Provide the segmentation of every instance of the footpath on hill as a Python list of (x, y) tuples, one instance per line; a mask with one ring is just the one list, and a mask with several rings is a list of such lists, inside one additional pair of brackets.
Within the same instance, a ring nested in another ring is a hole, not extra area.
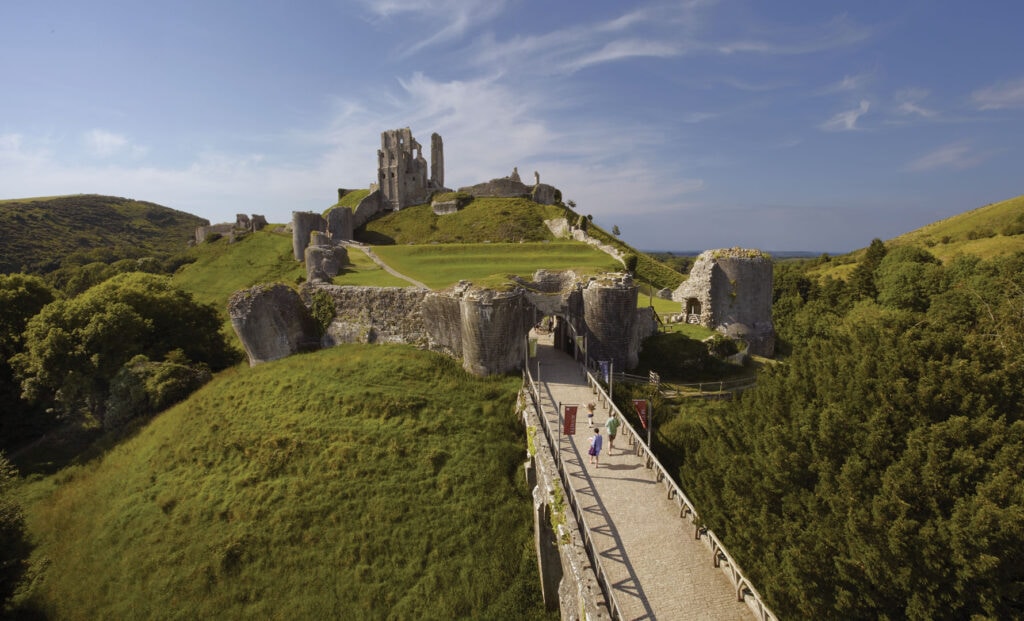
[(390, 274), (406, 281), (417, 287), (424, 289), (429, 289), (431, 288), (419, 281), (400, 273), (392, 268), (388, 265), (374, 253), (370, 247), (357, 243), (348, 241), (343, 243), (346, 248), (355, 248), (361, 251), (376, 264)]
[(598, 560), (613, 586), (613, 596), (626, 619), (705, 620), (747, 620), (756, 617), (746, 603), (737, 600), (735, 589), (726, 575), (714, 566), (713, 555), (705, 544), (694, 537), (693, 527), (679, 516), (679, 507), (667, 498), (663, 486), (655, 481), (653, 474), (620, 435), (614, 448), (609, 447), (604, 425), (608, 417), (608, 407), (599, 405), (593, 420), (604, 438), (604, 447), (598, 464), (591, 464), (587, 452), (593, 431), (588, 426), (585, 404), (596, 400), (579, 367), (572, 357), (554, 347), (550, 337), (540, 336), (531, 371), (539, 376), (543, 410), (552, 429), (557, 429), (559, 404), (579, 405), (576, 435), (562, 435), (558, 450), (581, 508), (587, 528), (592, 532)]

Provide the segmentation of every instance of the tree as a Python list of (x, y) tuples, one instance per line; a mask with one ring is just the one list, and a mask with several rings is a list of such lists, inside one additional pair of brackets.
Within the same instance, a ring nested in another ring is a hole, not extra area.
[(21, 399), (21, 388), (8, 361), (13, 356), (23, 351), (23, 333), (29, 320), (54, 299), (54, 293), (40, 277), (22, 274), (0, 275), (0, 445), (9, 448), (25, 438), (34, 434), (39, 412), (33, 410), (30, 404)]
[(102, 419), (112, 380), (125, 364), (140, 353), (153, 361), (162, 362), (172, 352), (179, 350), (186, 361), (204, 364), (217, 371), (237, 360), (238, 354), (228, 346), (220, 329), (220, 319), (212, 306), (198, 304), (190, 295), (173, 287), (167, 277), (136, 272), (116, 276), (71, 299), (52, 302), (28, 322), (25, 332), (25, 350), (11, 359), (25, 398), (50, 404), (69, 414), (88, 412)]
[(859, 263), (850, 276), (850, 284), (852, 292), (857, 299), (874, 299), (877, 293), (874, 281), (875, 271), (887, 253), (884, 243), (876, 237), (870, 244), (863, 259)]

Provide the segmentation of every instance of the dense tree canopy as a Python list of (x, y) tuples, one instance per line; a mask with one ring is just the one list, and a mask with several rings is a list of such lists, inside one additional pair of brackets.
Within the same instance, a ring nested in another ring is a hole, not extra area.
[(1024, 255), (990, 261), (958, 260), (945, 267), (917, 248), (887, 253), (859, 282), (877, 284), (877, 302), (853, 284), (805, 282), (799, 273), (784, 273), (776, 292), (776, 308), (783, 308), (785, 338), (794, 346), (790, 358), (762, 374), (757, 388), (745, 394), (726, 414), (691, 424), (681, 478), (709, 523), (783, 618), (834, 618), (853, 619), (1022, 618), (1024, 608), (1024, 483), (1020, 477), (1024, 444)]
[(21, 274), (0, 275), (0, 446), (7, 447), (29, 435), (33, 426), (27, 420), (36, 416), (39, 412), (33, 412), (31, 406), (22, 400), (20, 386), (9, 363), (9, 359), (23, 350), (23, 333), (29, 320), (54, 299), (54, 293), (40, 277)]
[(109, 279), (74, 298), (57, 300), (45, 306), (26, 324), (23, 351), (11, 359), (25, 398), (50, 403), (68, 414), (83, 410), (102, 417), (109, 394), (111, 382), (125, 364), (139, 354), (158, 363), (175, 351), (175, 364), (185, 361), (205, 365), (217, 371), (232, 363), (237, 355), (226, 343), (220, 331), (220, 319), (212, 307), (199, 304), (188, 294), (172, 286), (167, 277), (141, 273), (126, 273)]

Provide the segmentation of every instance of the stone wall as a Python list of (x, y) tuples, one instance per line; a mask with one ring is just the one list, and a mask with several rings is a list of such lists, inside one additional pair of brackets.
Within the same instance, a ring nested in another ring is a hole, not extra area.
[(774, 353), (774, 330), (771, 311), (772, 303), (773, 269), (771, 258), (758, 250), (734, 248), (705, 251), (699, 256), (691, 269), (689, 278), (673, 292), (672, 299), (681, 303), (683, 313), (694, 318), (697, 323), (745, 341), (751, 354), (770, 356)]
[(282, 358), (296, 353), (318, 349), (319, 345), (318, 328), (306, 305), (297, 293), (286, 284), (260, 285), (234, 293), (228, 300), (228, 312), (233, 327), (240, 339), (247, 354), (250, 366)]
[(355, 287), (307, 283), (300, 288), (300, 294), (307, 305), (312, 305), (313, 297), (319, 291), (327, 292), (334, 301), (335, 317), (327, 327), (322, 342), (325, 347), (343, 343), (408, 343), (427, 348), (429, 340), (420, 310), (427, 291), (416, 288), (386, 287)]
[(311, 234), (314, 230), (323, 232), (327, 231), (327, 221), (319, 214), (312, 212), (292, 212), (293, 255), (296, 261), (304, 261), (306, 247), (310, 245)]
[(582, 288), (584, 329), (587, 339), (586, 348), (590, 357), (596, 360), (612, 360), (616, 369), (632, 369), (638, 364), (640, 345), (643, 339), (656, 332), (657, 328), (649, 309), (645, 315), (637, 306), (637, 289), (629, 276), (624, 275), (620, 277), (608, 277), (592, 280)]
[[(435, 292), (419, 288), (336, 286), (313, 274), (300, 289), (298, 302), (307, 317), (316, 295), (325, 291), (334, 302), (334, 317), (320, 335), (316, 325), (311, 332), (304, 320), (293, 319), (301, 314), (281, 288), (291, 290), (283, 284), (274, 286), (290, 320), (276, 319), (269, 309), (234, 302), (260, 296), (262, 289), (258, 287), (234, 294), (231, 310), (232, 322), (250, 355), (251, 364), (282, 356), (259, 353), (267, 346), (260, 342), (286, 343), (273, 351), (294, 352), (312, 339), (325, 347), (343, 343), (404, 343), (458, 357), (467, 371), (478, 375), (501, 374), (521, 369), (529, 330), (543, 314), (564, 316), (577, 330), (588, 335), (588, 344), (593, 358), (614, 360), (618, 369), (636, 366), (641, 342), (657, 330), (650, 310), (636, 308), (637, 291), (630, 278), (618, 275), (591, 281), (584, 289), (563, 273), (539, 271), (530, 292), (524, 286), (505, 291), (478, 288), (465, 281), (447, 290)], [(307, 249), (308, 264), (319, 264), (319, 252), (327, 247), (316, 245)], [(251, 324), (260, 326), (258, 330), (245, 328)], [(325, 234), (313, 232), (315, 239)]]
[(459, 188), (458, 192), (465, 192), (475, 197), (526, 198), (541, 204), (554, 204), (561, 199), (561, 192), (553, 186), (539, 183), (539, 174), (537, 183), (532, 186), (522, 183), (516, 170), (511, 176), (493, 179), (476, 185)]
[(235, 231), (248, 232), (263, 230), (267, 223), (265, 216), (254, 214), (251, 217), (245, 214), (236, 214), (236, 219), (235, 223), (222, 223), (197, 227), (195, 234), (195, 244), (203, 243), (212, 233), (234, 236)]
[(559, 509), (555, 504), (556, 493), (565, 499), (566, 493), (562, 486), (553, 456), (554, 452), (541, 428), (543, 424), (533, 406), (526, 388), (520, 392), (520, 406), (528, 433), (532, 430), (535, 451), (525, 465), (528, 486), (533, 490), (535, 547), (544, 603), (549, 610), (560, 610), (562, 619), (568, 621), (599, 621), (611, 619), (597, 576), (589, 559), (575, 519), (569, 514), (557, 533), (551, 526), (551, 513), (560, 511), (571, 511), (564, 505)]

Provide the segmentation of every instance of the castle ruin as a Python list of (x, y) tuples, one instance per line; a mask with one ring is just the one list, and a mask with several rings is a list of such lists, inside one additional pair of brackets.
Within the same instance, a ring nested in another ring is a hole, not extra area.
[(407, 128), (383, 131), (381, 135), (381, 148), (378, 152), (378, 185), (384, 207), (393, 211), (397, 211), (411, 205), (423, 204), (428, 201), (433, 193), (444, 189), (444, 162), (442, 138), (439, 134), (433, 133), (431, 137), (431, 157), (429, 178), (427, 173), (428, 165), (422, 154), (422, 148), (412, 135), (411, 130)]
[(773, 266), (770, 257), (759, 250), (753, 249), (730, 248), (705, 251), (699, 255), (691, 269), (689, 278), (672, 293), (673, 301), (680, 302), (685, 321), (716, 330), (730, 337), (742, 340), (748, 344), (748, 353), (771, 357), (774, 353), (775, 334), (772, 319)]

